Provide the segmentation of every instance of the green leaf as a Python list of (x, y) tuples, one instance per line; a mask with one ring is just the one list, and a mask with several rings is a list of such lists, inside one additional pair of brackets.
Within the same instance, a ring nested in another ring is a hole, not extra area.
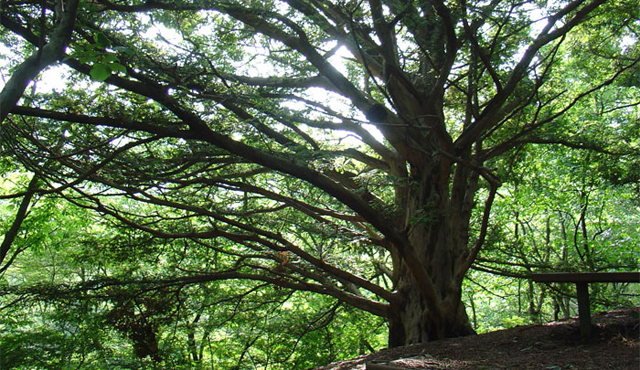
[(114, 48), (114, 50), (122, 52), (128, 56), (129, 57), (131, 57), (135, 55), (135, 50), (129, 47), (123, 46), (118, 46)]
[(113, 72), (121, 72), (126, 74), (127, 71), (125, 66), (119, 63), (112, 63), (108, 65)]
[(108, 53), (104, 55), (101, 61), (104, 63), (110, 63), (118, 61), (118, 59), (116, 55), (109, 53)]
[(111, 46), (111, 42), (110, 41), (104, 34), (104, 33), (99, 32), (99, 33), (94, 34), (94, 40), (96, 41), (97, 45), (101, 47), (102, 48), (107, 48)]
[(110, 66), (105, 64), (97, 64), (95, 65), (94, 65), (90, 72), (90, 74), (91, 78), (95, 81), (103, 81), (107, 79), (107, 78), (111, 76), (112, 70)]

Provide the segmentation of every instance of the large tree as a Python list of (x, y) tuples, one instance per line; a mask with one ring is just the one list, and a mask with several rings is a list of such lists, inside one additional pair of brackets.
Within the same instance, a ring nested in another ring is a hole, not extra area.
[[(104, 286), (156, 282), (160, 287), (228, 280), (258, 281), (282, 288), (323, 294), (388, 320), (390, 347), (473, 333), (461, 297), (463, 280), (483, 246), (490, 220), (490, 209), (501, 181), (492, 167), (502, 157), (529, 143), (556, 144), (613, 155), (629, 154), (635, 147), (607, 149), (604, 142), (584, 140), (582, 121), (569, 128), (561, 117), (596, 92), (621, 79), (632, 89), (638, 73), (638, 10), (634, 1), (407, 1), (385, 0), (353, 1), (278, 0), (264, 1), (97, 1), (70, 1), (1, 2), (2, 40), (17, 51), (16, 67), (2, 92), (2, 144), (36, 176), (24, 199), (38, 193), (54, 193), (160, 240), (179, 241), (184, 246), (182, 259), (158, 258), (159, 276), (116, 281), (112, 276), (97, 276), (83, 287), (93, 290)], [(24, 94), (28, 81), (56, 61), (67, 85), (48, 92)], [(565, 75), (576, 49), (589, 54), (599, 73)], [(606, 126), (606, 113), (637, 109), (637, 99), (630, 93), (614, 101), (601, 116)], [(597, 29), (601, 44), (585, 36)]]

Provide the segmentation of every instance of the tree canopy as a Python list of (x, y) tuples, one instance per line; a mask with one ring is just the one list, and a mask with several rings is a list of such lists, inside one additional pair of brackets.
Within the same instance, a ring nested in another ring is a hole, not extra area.
[[(343, 1), (290, 0), (254, 1), (2, 1), (1, 5), (4, 86), (0, 94), (1, 148), (3, 239), (0, 251), (2, 309), (12, 309), (22, 300), (44, 301), (51, 306), (20, 308), (22, 316), (39, 309), (49, 322), (77, 326), (43, 331), (56, 342), (62, 336), (83, 334), (51, 357), (29, 360), (71, 364), (74, 351), (105, 367), (122, 344), (103, 329), (93, 337), (80, 327), (107, 328), (132, 344), (133, 357), (171, 364), (217, 363), (230, 368), (246, 360), (266, 367), (289, 362), (300, 369), (341, 354), (381, 345), (397, 346), (475, 333), (475, 306), (471, 322), (463, 301), (475, 305), (467, 280), (480, 284), (489, 277), (478, 272), (523, 278), (531, 271), (562, 269), (637, 269), (637, 217), (640, 173), (639, 47), (640, 11), (634, 1), (399, 1), (393, 0)], [(299, 345), (302, 338), (330, 343), (323, 354)], [(535, 287), (529, 285), (529, 314), (539, 312)], [(2, 345), (16, 344), (31, 334), (17, 330)], [(568, 312), (563, 296), (551, 292), (558, 311)], [(232, 332), (239, 337), (227, 348), (210, 344), (228, 338)], [(23, 268), (26, 260), (42, 262), (38, 268)]]

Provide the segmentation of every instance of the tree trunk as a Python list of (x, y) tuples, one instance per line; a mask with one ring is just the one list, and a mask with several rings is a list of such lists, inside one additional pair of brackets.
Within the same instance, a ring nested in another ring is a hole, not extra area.
[[(444, 317), (440, 317), (433, 312), (432, 303), (425, 300), (414, 283), (410, 282), (403, 283), (398, 291), (399, 302), (391, 305), (391, 310), (389, 322), (389, 348), (396, 347), (446, 338), (472, 335), (476, 333), (471, 326), (463, 304), (460, 299), (448, 309), (443, 309)], [(406, 278), (412, 280), (412, 275)]]
[[(450, 185), (450, 164), (437, 161), (421, 168), (432, 168), (427, 172), (412, 170), (413, 175), (409, 187), (404, 224), (411, 246), (405, 246), (415, 251), (418, 259), (432, 282), (438, 298), (427, 298), (417, 285), (415, 275), (404, 259), (397, 259), (394, 268), (394, 278), (396, 295), (398, 299), (390, 304), (389, 321), (390, 325), (389, 340), (389, 347), (400, 346), (448, 338), (475, 334), (461, 299), (462, 294), (462, 279), (459, 275), (468, 249), (468, 228), (472, 202), (467, 195), (475, 193), (475, 181), (471, 172), (466, 170), (456, 169), (452, 188)], [(461, 180), (465, 185), (460, 187), (455, 184)]]

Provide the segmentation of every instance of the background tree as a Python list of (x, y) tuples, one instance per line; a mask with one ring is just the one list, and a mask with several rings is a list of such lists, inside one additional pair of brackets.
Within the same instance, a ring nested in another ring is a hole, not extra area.
[[(616, 146), (610, 141), (583, 141), (612, 121), (596, 119), (629, 112), (616, 124), (624, 130), (637, 112), (638, 99), (631, 93), (621, 94), (591, 122), (568, 122), (563, 118), (615, 81), (628, 81), (624, 91), (638, 91), (637, 8), (633, 2), (577, 1), (554, 2), (332, 1), (325, 2), (292, 0), (259, 2), (232, 1), (172, 2), (80, 2), (78, 14), (54, 2), (2, 2), (3, 41), (20, 50), (12, 79), (28, 60), (19, 61), (20, 55), (37, 55), (53, 42), (59, 19), (75, 19), (69, 48), (63, 59), (66, 87), (52, 92), (26, 94), (2, 124), (3, 145), (42, 182), (43, 190), (142, 233), (153, 242), (123, 244), (137, 252), (154, 256), (156, 269), (124, 272), (100, 271), (60, 293), (143, 285), (145, 291), (235, 281), (233, 295), (260, 289), (277, 294), (279, 289), (324, 295), (385, 319), (389, 324), (389, 345), (394, 346), (474, 333), (461, 300), (463, 281), (487, 239), (490, 211), (500, 183), (499, 171), (491, 168), (528, 143), (555, 144), (620, 157), (638, 155), (638, 146)], [(585, 46), (593, 49), (594, 65), (581, 65), (574, 54)], [(149, 311), (145, 306), (133, 311), (122, 305), (131, 321)], [(605, 32), (604, 48), (595, 37), (572, 37), (590, 34), (590, 29)]]

